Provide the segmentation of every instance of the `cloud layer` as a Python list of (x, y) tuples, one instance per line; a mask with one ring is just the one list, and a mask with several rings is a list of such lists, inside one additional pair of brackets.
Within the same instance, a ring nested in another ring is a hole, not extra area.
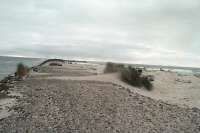
[(51, 58), (55, 57), (60, 58), (92, 60), (103, 61), (110, 61), (125, 62), (147, 64), (173, 65), (184, 66), (191, 66), (200, 67), (200, 13), (200, 4), (199, 0), (175, 0), (177, 1), (169, 0), (97, 0), (53, 0), (18, 0), (20, 1), (12, 0), (2, 0), (0, 3), (0, 55), (14, 55)]

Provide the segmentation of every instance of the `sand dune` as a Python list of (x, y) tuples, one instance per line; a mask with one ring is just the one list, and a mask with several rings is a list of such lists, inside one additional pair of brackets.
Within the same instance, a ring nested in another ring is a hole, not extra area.
[[(64, 68), (68, 69), (72, 69), (73, 68), (86, 70), (89, 72), (96, 73), (100, 75), (84, 76), (75, 76), (71, 77), (67, 76), (57, 76), (49, 77), (49, 79), (53, 79), (72, 80), (88, 80), (97, 81), (110, 82), (124, 87), (130, 89), (130, 91), (158, 100), (164, 101), (169, 103), (176, 104), (183, 107), (195, 107), (200, 108), (200, 78), (196, 77), (192, 74), (181, 74), (173, 72), (156, 71), (150, 72), (152, 71), (145, 71), (144, 70), (143, 75), (152, 75), (155, 77), (155, 81), (152, 82), (154, 87), (154, 89), (150, 92), (146, 90), (143, 88), (139, 88), (133, 87), (121, 81), (118, 73), (110, 74), (103, 74), (103, 68), (99, 66), (93, 66), (73, 65), (64, 65)], [(184, 81), (191, 81), (191, 83), (178, 82), (177, 79)]]

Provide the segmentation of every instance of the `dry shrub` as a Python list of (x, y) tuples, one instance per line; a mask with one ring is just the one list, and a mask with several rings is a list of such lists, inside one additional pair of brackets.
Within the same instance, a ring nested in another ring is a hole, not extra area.
[(116, 64), (116, 66), (118, 69), (119, 70), (124, 69), (125, 68), (124, 64)]
[(31, 68), (30, 68), (26, 66), (25, 65), (26, 73), (26, 74), (30, 72), (31, 70)]
[(121, 74), (121, 78), (123, 82), (125, 82), (133, 86), (137, 87), (141, 87), (142, 85), (142, 84), (139, 72), (134, 68), (133, 68), (129, 66), (128, 68), (122, 70)]
[(142, 70), (138, 70), (130, 66), (127, 68), (122, 64), (117, 64), (109, 62), (106, 65), (105, 70), (104, 68), (104, 73), (108, 73), (121, 72), (121, 77), (122, 81), (136, 87), (140, 87), (144, 86), (147, 90), (151, 90), (153, 87), (153, 86), (148, 77), (146, 76), (144, 76), (140, 77), (140, 76), (142, 72)]
[(140, 77), (140, 72), (134, 68), (133, 69), (130, 65), (128, 68), (123, 69), (121, 73), (121, 77), (122, 81), (136, 87), (139, 87), (144, 86), (147, 90), (151, 91), (149, 90), (152, 90), (153, 86), (151, 82), (150, 81), (147, 76), (144, 76)]
[(118, 71), (116, 65), (115, 64), (111, 62), (107, 62), (106, 65), (105, 70), (104, 68), (104, 73), (113, 73)]
[(106, 65), (105, 70), (104, 68), (104, 73), (113, 73), (118, 72), (125, 68), (124, 64), (116, 64), (111, 62), (107, 62)]
[(62, 66), (62, 64), (58, 63), (49, 63), (49, 66)]
[(148, 77), (146, 76), (142, 76), (141, 79), (143, 86), (148, 90), (152, 90), (153, 86)]
[(17, 76), (24, 76), (28, 73), (29, 73), (31, 69), (30, 68), (26, 66), (21, 63), (19, 63), (17, 67), (17, 71), (16, 72)]

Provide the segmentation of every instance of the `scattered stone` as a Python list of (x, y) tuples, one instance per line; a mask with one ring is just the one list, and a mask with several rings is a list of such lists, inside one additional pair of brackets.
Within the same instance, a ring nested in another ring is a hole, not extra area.
[(39, 66), (35, 66), (30, 68), (35, 72), (39, 72), (40, 67)]
[(200, 109), (199, 109), (195, 107), (191, 109), (194, 110), (192, 111), (197, 113), (200, 112)]
[(189, 75), (185, 74), (178, 73), (179, 76), (187, 76)]
[(4, 92), (8, 93), (9, 88), (8, 84), (3, 84), (5, 83), (2, 84), (1, 82), (0, 87), (0, 93), (2, 91), (6, 91)]
[(175, 81), (183, 83), (191, 83), (191, 80), (187, 80), (177, 79)]
[(200, 78), (200, 74), (194, 74), (194, 76)]
[(16, 81), (13, 81), (9, 82), (9, 84), (16, 84), (18, 82)]
[(95, 71), (98, 69), (94, 68), (90, 68)]

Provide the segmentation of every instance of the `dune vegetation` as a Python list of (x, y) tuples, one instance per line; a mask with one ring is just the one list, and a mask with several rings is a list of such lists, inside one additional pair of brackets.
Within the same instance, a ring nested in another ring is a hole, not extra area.
[(121, 80), (126, 83), (131, 85), (132, 86), (136, 87), (140, 87), (144, 86), (147, 90), (152, 90), (153, 86), (151, 82), (148, 77), (149, 76), (141, 76), (141, 70), (138, 70), (133, 67), (129, 66), (130, 67), (125, 67), (124, 64), (118, 64), (110, 62), (109, 61), (106, 65), (105, 70), (104, 68), (104, 73), (114, 73), (119, 72), (120, 74)]
[(29, 73), (31, 69), (23, 64), (24, 63), (19, 63), (17, 66), (16, 76), (22, 77)]

